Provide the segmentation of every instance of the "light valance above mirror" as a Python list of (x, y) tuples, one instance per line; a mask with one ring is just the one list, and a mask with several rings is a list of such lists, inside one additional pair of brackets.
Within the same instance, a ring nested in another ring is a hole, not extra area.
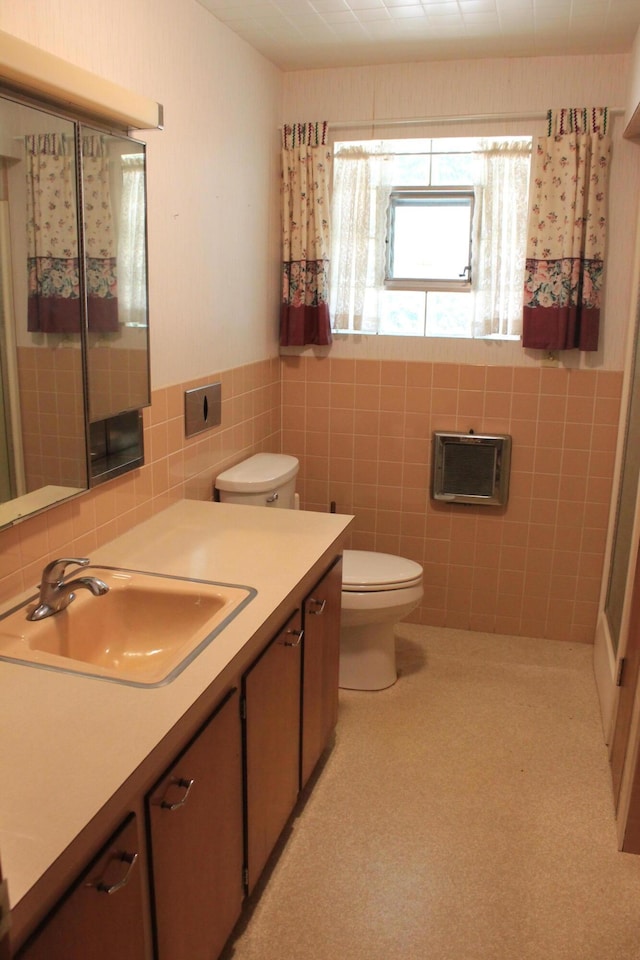
[(163, 106), (151, 99), (131, 91), (30, 44), (8, 33), (0, 30), (0, 80), (20, 89), (60, 104), (70, 105), (85, 114), (114, 122), (131, 129), (150, 129), (163, 127)]

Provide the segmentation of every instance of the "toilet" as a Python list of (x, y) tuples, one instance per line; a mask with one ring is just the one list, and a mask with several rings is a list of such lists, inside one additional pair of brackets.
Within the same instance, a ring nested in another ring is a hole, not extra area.
[(346, 549), (343, 553), (343, 575), (341, 608), (340, 687), (363, 690), (380, 690), (392, 685), (397, 680), (394, 625), (412, 612), (419, 604), (423, 595), (423, 568), (414, 561), (390, 554)]
[[(397, 679), (394, 626), (418, 606), (423, 595), (423, 568), (414, 561), (390, 554), (357, 550), (344, 550), (343, 555), (339, 687), (357, 690), (380, 690), (392, 685)], [(299, 506), (294, 482), (300, 465), (296, 457), (281, 454), (259, 453), (224, 471), (215, 480), (215, 498), (222, 502), (290, 509)]]

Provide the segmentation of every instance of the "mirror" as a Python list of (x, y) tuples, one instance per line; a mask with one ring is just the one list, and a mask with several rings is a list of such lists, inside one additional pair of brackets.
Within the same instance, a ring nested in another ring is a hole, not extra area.
[(9, 97), (0, 99), (0, 528), (143, 463), (140, 408), (150, 403), (147, 294), (145, 146), (120, 133), (101, 129)]
[(148, 404), (149, 398), (145, 167), (144, 145), (125, 137), (109, 134), (82, 126), (82, 173), (87, 289), (87, 356), (89, 417), (92, 423)]

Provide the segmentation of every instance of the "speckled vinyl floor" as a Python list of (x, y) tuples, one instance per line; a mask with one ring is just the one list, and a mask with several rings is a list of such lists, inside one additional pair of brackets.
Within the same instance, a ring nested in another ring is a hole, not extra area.
[(375, 693), (342, 691), (335, 744), (262, 889), (225, 953), (225, 960), (533, 960), (640, 960), (640, 857), (618, 853), (607, 754), (603, 743), (592, 666), (591, 647), (404, 625), (398, 629), (399, 681), (390, 689)]

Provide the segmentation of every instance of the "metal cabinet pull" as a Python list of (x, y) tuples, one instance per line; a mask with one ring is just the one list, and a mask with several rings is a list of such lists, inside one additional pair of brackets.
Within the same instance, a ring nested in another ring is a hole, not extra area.
[(114, 854), (111, 859), (120, 861), (129, 865), (121, 879), (113, 883), (110, 883), (103, 879), (96, 881), (87, 882), (87, 886), (94, 887), (98, 892), (112, 895), (127, 885), (138, 859), (138, 854), (123, 851)]
[(173, 802), (163, 799), (159, 804), (161, 808), (173, 811), (180, 808), (185, 805), (195, 781), (194, 779), (178, 778), (180, 779), (173, 780), (168, 789), (175, 785), (184, 788), (184, 794), (180, 800)]
[(304, 634), (304, 630), (291, 629), (286, 632), (287, 636), (293, 636), (297, 639), (290, 641), (284, 639), (284, 645), (290, 647), (295, 647), (299, 646), (303, 638)]
[(317, 609), (309, 609), (308, 612), (310, 615), (314, 615), (318, 616), (322, 615), (325, 609), (327, 601), (326, 599), (318, 600), (320, 599), (310, 598), (309, 603), (316, 605)]

